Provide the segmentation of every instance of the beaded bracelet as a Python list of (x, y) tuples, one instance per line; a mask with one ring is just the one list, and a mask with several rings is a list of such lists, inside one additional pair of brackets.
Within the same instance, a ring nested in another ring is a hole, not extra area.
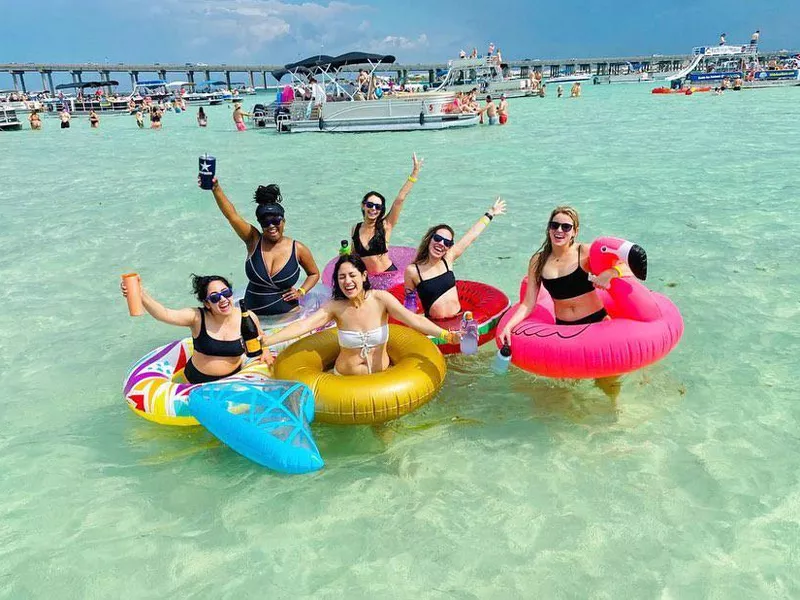
[(418, 181), (417, 178), (412, 175), (408, 177), (408, 181), (413, 182), (411, 183), (415, 183)]
[(303, 287), (299, 287), (297, 290), (297, 293), (301, 296), (305, 296), (307, 292), (306, 291)]

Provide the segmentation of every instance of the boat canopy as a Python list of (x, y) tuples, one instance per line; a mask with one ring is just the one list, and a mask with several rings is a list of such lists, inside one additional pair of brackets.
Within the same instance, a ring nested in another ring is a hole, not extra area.
[(109, 87), (119, 85), (119, 82), (115, 80), (110, 80), (106, 81), (98, 81), (78, 82), (55, 85), (55, 90), (74, 89), (96, 88), (105, 87)]
[(166, 84), (166, 87), (170, 88), (175, 87), (173, 88), (188, 87), (193, 86), (196, 84), (190, 82), (180, 81), (176, 81), (174, 82), (170, 82)]
[(349, 52), (336, 57), (332, 57), (327, 55), (317, 55), (292, 63), (285, 65), (283, 69), (276, 70), (271, 72), (272, 76), (278, 81), (289, 72), (302, 73), (304, 74), (313, 73), (315, 69), (325, 70), (330, 69), (339, 69), (345, 66), (363, 64), (369, 64), (382, 63), (389, 64), (394, 63), (396, 59), (394, 56), (360, 52)]
[(206, 80), (208, 81), (204, 81), (196, 83), (195, 85), (199, 87), (202, 86), (210, 86), (227, 85), (227, 82), (222, 80)]
[(160, 86), (164, 86), (168, 83), (164, 80), (143, 80), (145, 81), (139, 80), (141, 81), (137, 81), (136, 85), (141, 86), (151, 87)]

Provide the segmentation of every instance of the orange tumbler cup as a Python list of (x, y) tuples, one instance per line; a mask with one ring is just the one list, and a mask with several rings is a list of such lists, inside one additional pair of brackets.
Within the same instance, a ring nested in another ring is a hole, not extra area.
[(130, 316), (140, 316), (144, 314), (144, 308), (142, 302), (142, 293), (140, 279), (138, 273), (129, 273), (120, 275), (127, 289), (127, 303)]

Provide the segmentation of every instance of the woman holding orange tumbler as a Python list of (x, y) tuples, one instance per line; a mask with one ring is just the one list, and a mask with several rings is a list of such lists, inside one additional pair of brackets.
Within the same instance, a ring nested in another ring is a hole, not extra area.
[[(192, 275), (193, 290), (202, 307), (196, 308), (169, 309), (156, 300), (141, 286), (138, 276), (131, 276), (121, 282), (121, 291), (128, 301), (131, 314), (135, 312), (136, 295), (140, 296), (141, 305), (153, 318), (168, 324), (190, 328), (193, 339), (193, 353), (184, 369), (184, 375), (190, 384), (213, 382), (238, 373), (242, 366), (244, 357), (244, 347), (241, 335), (242, 312), (232, 301), (233, 292), (229, 281), (224, 277), (216, 275), (206, 276)], [(261, 335), (263, 335), (257, 318), (251, 313), (250, 317)], [(264, 352), (259, 359), (265, 362), (271, 362), (270, 352)]]

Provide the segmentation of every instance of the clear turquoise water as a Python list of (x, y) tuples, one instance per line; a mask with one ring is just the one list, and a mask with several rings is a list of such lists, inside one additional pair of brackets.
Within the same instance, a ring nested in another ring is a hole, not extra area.
[[(48, 119), (44, 131), (0, 135), (0, 302), (0, 367), (3, 389), (0, 412), (0, 598), (310, 597), (327, 598), (786, 598), (800, 595), (800, 506), (797, 368), (800, 349), (800, 269), (797, 257), (800, 132), (799, 89), (694, 97), (651, 97), (648, 86), (587, 88), (583, 99), (515, 99), (509, 127), (405, 134), (275, 136), (265, 132), (234, 133), (227, 107), (211, 108), (209, 129), (197, 129), (193, 115), (167, 115), (162, 132), (136, 130), (132, 117), (104, 117), (98, 131), (79, 118), (67, 132)], [(153, 294), (171, 306), (192, 305), (187, 278), (192, 271), (228, 274), (242, 285), (243, 248), (207, 195), (196, 189), (197, 156), (205, 150), (219, 157), (219, 177), (239, 210), (252, 215), (251, 193), (259, 183), (280, 182), (288, 211), (287, 233), (305, 241), (323, 264), (356, 219), (360, 196), (371, 187), (393, 196), (409, 172), (413, 150), (426, 158), (423, 173), (406, 206), (394, 243), (415, 244), (427, 225), (443, 220), (464, 231), (500, 193), (509, 203), (509, 215), (497, 219), (456, 268), (459, 276), (495, 283), (513, 296), (552, 206), (567, 201), (582, 211), (582, 239), (612, 233), (640, 242), (650, 254), (651, 287), (670, 295), (682, 310), (687, 330), (679, 347), (663, 362), (627, 377), (616, 407), (591, 385), (543, 380), (515, 370), (503, 379), (489, 375), (492, 350), (450, 360), (446, 386), (434, 401), (384, 430), (314, 426), (327, 468), (312, 476), (282, 476), (259, 468), (214, 441), (208, 432), (156, 426), (127, 410), (120, 391), (126, 370), (142, 353), (183, 333), (145, 317), (131, 320), (117, 289), (119, 273), (137, 269)]]

